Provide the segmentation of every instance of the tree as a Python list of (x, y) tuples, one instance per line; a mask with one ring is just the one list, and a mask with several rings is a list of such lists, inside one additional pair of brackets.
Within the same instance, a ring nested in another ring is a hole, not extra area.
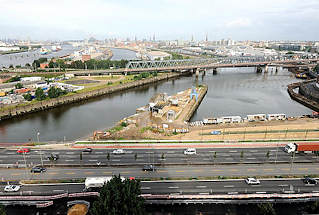
[(56, 98), (62, 95), (66, 94), (66, 91), (63, 90), (59, 88), (57, 88), (53, 86), (54, 87), (52, 87), (48, 90), (48, 94), (49, 98)]
[(319, 64), (318, 64), (314, 67), (313, 71), (314, 69), (314, 72), (318, 74), (319, 72)]
[(135, 161), (136, 161), (138, 157), (137, 153), (136, 152), (134, 156)]
[(258, 207), (261, 214), (266, 215), (276, 215), (276, 212), (272, 203), (260, 203), (262, 204), (257, 204), (257, 208)]
[(123, 182), (120, 176), (114, 176), (107, 184), (103, 186), (100, 192), (100, 195), (96, 201), (94, 202), (90, 212), (93, 215), (122, 215), (127, 214), (136, 215), (145, 214), (144, 203), (144, 199), (140, 196), (141, 192), (140, 187), (140, 182), (136, 180), (132, 180), (126, 179)]
[(45, 96), (43, 89), (39, 87), (39, 88), (36, 89), (35, 96), (38, 101), (44, 100), (46, 98), (46, 94)]
[(20, 89), (24, 87), (23, 86), (21, 83), (17, 83), (15, 86), (16, 89)]
[(0, 206), (0, 215), (6, 215), (5, 206), (1, 205)]
[(30, 101), (32, 100), (32, 97), (30, 93), (26, 93), (28, 94), (24, 94), (23, 96), (25, 100)]
[(268, 150), (266, 154), (266, 158), (269, 159), (270, 155), (270, 151)]

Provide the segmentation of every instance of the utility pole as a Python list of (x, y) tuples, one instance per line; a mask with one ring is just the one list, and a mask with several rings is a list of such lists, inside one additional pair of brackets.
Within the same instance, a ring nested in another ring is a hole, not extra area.
[[(41, 147), (39, 151), (40, 153), (40, 157), (42, 168), (43, 166), (43, 161)], [(37, 132), (37, 136), (38, 144), (40, 143), (39, 138), (40, 132)]]

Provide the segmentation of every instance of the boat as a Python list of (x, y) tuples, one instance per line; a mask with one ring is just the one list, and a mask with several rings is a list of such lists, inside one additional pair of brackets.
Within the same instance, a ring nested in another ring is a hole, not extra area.
[(45, 48), (41, 48), (40, 50), (40, 54), (43, 55), (44, 55), (48, 54), (49, 50)]
[(298, 73), (294, 76), (297, 78), (302, 79), (307, 79), (308, 75), (307, 77), (307, 74), (303, 73)]

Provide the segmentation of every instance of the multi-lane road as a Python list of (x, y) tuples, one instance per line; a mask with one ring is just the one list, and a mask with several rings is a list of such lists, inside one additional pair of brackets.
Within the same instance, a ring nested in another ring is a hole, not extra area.
[[(185, 181), (141, 181), (141, 190), (142, 194), (163, 195), (167, 194), (172, 195), (174, 194), (179, 195), (207, 195), (230, 194), (259, 194), (282, 193), (319, 193), (319, 185), (305, 185), (301, 179), (285, 180), (261, 180), (260, 185), (248, 185), (241, 179), (238, 180), (225, 180)], [(72, 184), (41, 185), (22, 185), (18, 195), (51, 195), (63, 193), (76, 193), (84, 191), (84, 184), (81, 183), (77, 184)], [(0, 195), (17, 195), (17, 193), (3, 193), (4, 185), (0, 185)]]
[[(276, 148), (201, 148), (197, 149), (197, 155), (184, 155), (184, 149), (127, 149), (124, 154), (113, 154), (113, 149), (95, 149), (90, 153), (82, 153), (83, 150), (79, 149), (63, 150), (39, 150), (33, 149), (25, 155), (19, 154), (18, 155), (16, 150), (0, 150), (0, 166), (5, 167), (9, 165), (17, 165), (22, 166), (26, 164), (31, 166), (43, 163), (45, 165), (102, 165), (141, 165), (149, 163), (172, 165), (209, 164), (221, 164), (244, 163), (248, 164), (267, 163), (290, 163), (292, 160), (296, 163), (310, 163), (319, 161), (319, 157), (312, 154), (296, 154), (293, 160), (291, 154), (286, 153), (280, 147)], [(59, 154), (59, 160), (52, 162), (49, 161), (48, 157), (52, 153)]]
[(11, 180), (34, 179), (44, 180), (51, 179), (62, 179), (83, 178), (95, 176), (104, 176), (121, 175), (125, 177), (148, 178), (182, 178), (186, 179), (199, 178), (206, 178), (222, 176), (226, 177), (235, 176), (273, 176), (296, 175), (302, 176), (307, 175), (318, 174), (319, 170), (319, 166), (312, 164), (276, 164), (278, 165), (270, 164), (264, 164), (260, 165), (256, 164), (244, 165), (201, 165), (171, 166), (158, 166), (156, 172), (146, 172), (142, 171), (142, 167), (90, 167), (76, 168), (72, 167), (64, 168), (47, 168), (47, 171), (42, 173), (31, 173), (30, 169), (20, 168), (19, 169), (13, 168), (2, 168), (0, 171), (1, 175), (0, 180)]

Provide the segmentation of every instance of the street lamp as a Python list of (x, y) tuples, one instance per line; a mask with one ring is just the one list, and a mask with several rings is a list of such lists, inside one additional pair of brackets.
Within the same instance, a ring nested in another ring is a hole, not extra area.
[[(42, 167), (43, 167), (43, 161), (41, 147), (39, 150), (40, 154), (40, 158)], [(40, 143), (39, 138), (40, 132), (37, 132), (37, 139), (38, 143)]]

